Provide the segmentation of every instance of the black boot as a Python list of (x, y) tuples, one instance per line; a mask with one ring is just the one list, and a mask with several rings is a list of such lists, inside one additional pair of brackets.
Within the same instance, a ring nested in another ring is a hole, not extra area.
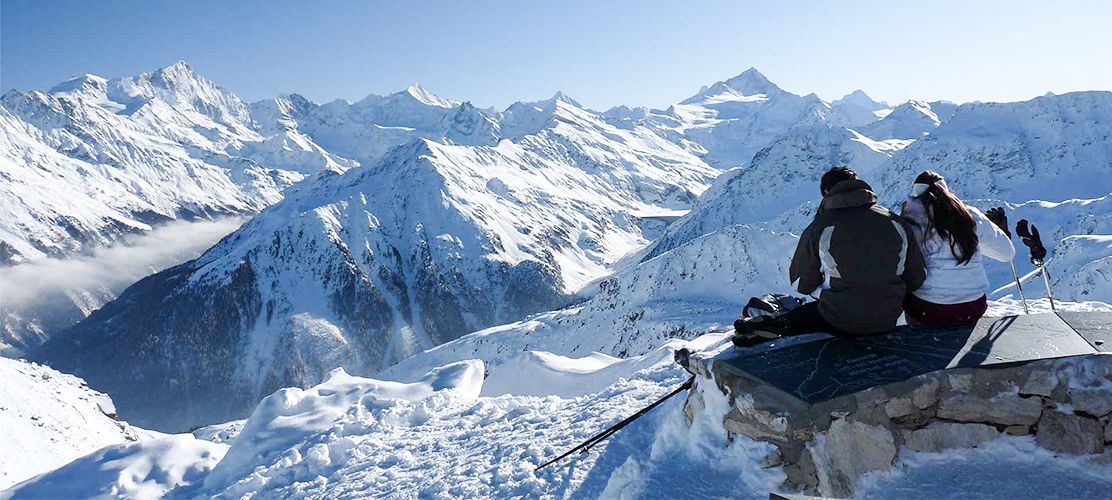
[(756, 318), (742, 318), (735, 321), (734, 325), (735, 333), (732, 339), (733, 344), (738, 347), (751, 347), (763, 343), (773, 341), (782, 337), (781, 333), (786, 326), (783, 318), (775, 317), (760, 317)]

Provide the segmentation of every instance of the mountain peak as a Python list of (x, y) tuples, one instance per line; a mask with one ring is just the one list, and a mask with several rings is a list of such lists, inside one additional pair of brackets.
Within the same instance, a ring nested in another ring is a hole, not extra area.
[(516, 109), (533, 108), (537, 110), (547, 110), (547, 112), (551, 112), (556, 108), (556, 104), (561, 102), (576, 107), (582, 107), (579, 103), (561, 91), (557, 91), (553, 96), (547, 99), (536, 101), (517, 101), (507, 108), (508, 113)]
[(561, 91), (557, 91), (552, 97), (544, 102), (550, 102), (552, 103), (561, 102), (572, 105), (576, 107), (581, 107), (579, 103), (575, 100), (566, 94)]
[(437, 107), (450, 108), (454, 107), (459, 103), (446, 99), (442, 98), (416, 83), (414, 83), (407, 88), (404, 92), (416, 100), (424, 104)]
[(158, 75), (167, 80), (177, 80), (185, 78), (193, 78), (197, 76), (192, 67), (186, 62), (180, 60), (172, 64), (163, 68), (157, 70), (152, 74)]
[(771, 82), (768, 78), (755, 68), (751, 67), (738, 75), (725, 81), (725, 85), (732, 89), (743, 93), (747, 95), (760, 94), (770, 94), (782, 91), (778, 86)]
[(217, 88), (216, 84), (208, 80), (194, 71), (190, 65), (183, 61), (178, 61), (170, 65), (139, 76), (134, 80), (138, 83), (145, 81), (152, 85), (171, 92), (184, 92), (191, 93), (195, 92), (200, 88)]
[(94, 91), (103, 92), (107, 87), (107, 80), (100, 76), (89, 74), (85, 74), (70, 79), (56, 85), (47, 92), (52, 95), (65, 94), (71, 94), (83, 92)]
[(874, 100), (862, 90), (858, 89), (832, 102), (832, 106), (847, 105), (851, 105), (863, 107), (872, 111), (889, 108), (889, 106), (886, 102)]
[(708, 87), (703, 87), (700, 92), (682, 102), (684, 104), (689, 104), (712, 101), (718, 102), (725, 101), (750, 100), (758, 95), (768, 97), (785, 94), (786, 92), (773, 83), (755, 68), (751, 67), (740, 74), (724, 81), (720, 81)]

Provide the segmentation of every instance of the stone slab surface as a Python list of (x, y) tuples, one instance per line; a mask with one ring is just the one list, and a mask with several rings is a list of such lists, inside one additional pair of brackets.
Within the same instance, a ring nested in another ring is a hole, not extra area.
[(855, 338), (829, 338), (756, 353), (731, 349), (714, 358), (715, 367), (767, 384), (808, 404), (825, 401), (873, 387), (901, 381), (945, 368), (990, 366), (1097, 353), (1093, 345), (1055, 313), (983, 319), (975, 325), (959, 328), (944, 329), (901, 327), (886, 335)]
[(1107, 353), (1112, 352), (1112, 312), (1059, 312), (1058, 315), (1098, 351)]

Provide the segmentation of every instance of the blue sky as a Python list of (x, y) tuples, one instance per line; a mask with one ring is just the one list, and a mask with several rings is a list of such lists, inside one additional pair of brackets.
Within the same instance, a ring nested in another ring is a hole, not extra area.
[(530, 1), (330, 1), (326, 2), (256, 1), (52, 1), (4, 0), (0, 5), (0, 85), (4, 90), (44, 88), (84, 72), (109, 77), (136, 74), (184, 60), (206, 76), (250, 101), (297, 91), (318, 102), (394, 92), (416, 81), (443, 97), (502, 107), (514, 101), (547, 98), (560, 89), (589, 107), (604, 109), (617, 104), (664, 106), (694, 94), (701, 87), (755, 66), (785, 90), (833, 99), (860, 87), (874, 97), (897, 102), (912, 98), (1003, 101), (1022, 100), (1053, 91), (1112, 89), (1112, 1), (1043, 2), (999, 1), (864, 2)]

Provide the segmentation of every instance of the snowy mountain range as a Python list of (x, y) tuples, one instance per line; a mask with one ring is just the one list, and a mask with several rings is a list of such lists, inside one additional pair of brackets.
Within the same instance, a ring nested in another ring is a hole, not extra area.
[[(1038, 224), (1056, 251), (1051, 266), (1060, 299), (1106, 301), (1110, 261), (1107, 197), (1112, 189), (1111, 92), (1077, 93), (1006, 104), (914, 102), (891, 106), (857, 92), (833, 102), (783, 91), (754, 69), (712, 85), (665, 110), (623, 107), (595, 113), (563, 95), (498, 111), (443, 99), (418, 86), (387, 96), (318, 105), (294, 94), (247, 105), (180, 65), (150, 75), (104, 82), (105, 92), (71, 84), (47, 93), (10, 94), (4, 98), (5, 134), (45, 165), (67, 172), (179, 172), (170, 168), (131, 169), (144, 162), (95, 163), (60, 145), (81, 139), (85, 151), (112, 151), (100, 134), (79, 134), (62, 125), (48, 127), (19, 103), (35, 94), (73, 116), (98, 116), (79, 130), (133, 130), (195, 169), (227, 180), (220, 207), (162, 195), (159, 206), (193, 208), (164, 213), (164, 219), (259, 211), (255, 217), (197, 258), (143, 279), (76, 326), (55, 335), (31, 355), (112, 395), (125, 419), (158, 429), (178, 430), (245, 417), (260, 399), (282, 387), (316, 385), (335, 367), (392, 381), (416, 376), (450, 362), (480, 358), (489, 372), (550, 362), (539, 350), (559, 356), (649, 356), (671, 338), (691, 338), (729, 324), (748, 296), (787, 290), (786, 267), (796, 236), (813, 214), (819, 174), (834, 164), (850, 164), (877, 188), (884, 204), (897, 205), (920, 169), (944, 172), (960, 195), (981, 207), (1002, 203)], [(61, 243), (37, 246), (25, 237), (9, 245), (51, 255), (80, 250)], [(28, 214), (50, 237), (66, 241), (56, 219)], [(113, 177), (102, 188), (137, 198), (149, 194)], [(1011, 270), (990, 267), (993, 287), (1006, 287)], [(110, 242), (116, 233), (98, 228), (89, 241)], [(131, 124), (144, 106), (161, 112)]]
[(293, 160), (280, 164), (259, 162), (242, 150), (265, 139), (256, 130), (245, 103), (194, 72), (183, 62), (163, 69), (133, 77), (109, 80), (88, 74), (60, 84), (49, 91), (9, 92), (0, 100), (4, 142), (0, 147), (5, 165), (0, 204), (4, 215), (0, 228), (0, 263), (8, 264), (49, 256), (69, 256), (117, 241), (123, 235), (148, 230), (152, 225), (176, 219), (208, 218), (216, 215), (252, 213), (280, 199), (284, 188), (323, 168), (342, 168), (330, 155), (318, 150), (319, 162)]
[[(396, 94), (320, 105), (294, 94), (248, 105), (180, 63), (148, 74), (112, 80), (85, 75), (46, 92), (10, 93), (3, 98), (0, 244), (10, 278), (47, 260), (99, 252), (118, 242), (146, 252), (128, 237), (176, 221), (245, 213), (253, 217), (198, 257), (144, 278), (69, 330), (19, 336), (52, 312), (4, 311), (6, 342), (28, 348), (28, 355), (86, 379), (89, 384), (41, 365), (0, 359), (0, 372), (15, 383), (0, 389), (0, 418), (26, 438), (3, 450), (0, 462), (35, 449), (0, 486), (41, 473), (0, 496), (308, 496), (373, 491), (380, 495), (593, 497), (650, 491), (663, 496), (693, 493), (673, 486), (677, 469), (713, 479), (706, 496), (767, 492), (780, 482), (773, 471), (754, 466), (765, 453), (740, 439), (723, 447), (720, 421), (685, 423), (678, 404), (667, 405), (574, 466), (534, 475), (532, 467), (678, 384), (686, 375), (669, 362), (674, 348), (721, 349), (729, 323), (750, 295), (787, 291), (787, 258), (816, 207), (818, 175), (834, 163), (854, 166), (893, 207), (921, 169), (936, 169), (971, 205), (1009, 207), (1009, 217), (1034, 220), (1054, 251), (1049, 262), (1057, 299), (1112, 302), (1112, 180), (1112, 92), (1076, 93), (1005, 104), (881, 103), (858, 91), (833, 102), (785, 92), (752, 68), (665, 110), (623, 107), (596, 114), (566, 96), (494, 110), (443, 99), (416, 85)], [(991, 314), (1016, 312), (1009, 267), (991, 264)], [(115, 296), (115, 289), (66, 295), (89, 311)], [(116, 409), (132, 423), (175, 432), (217, 422), (192, 434), (160, 435), (114, 420)], [(1044, 296), (1030, 265), (1018, 258), (1028, 298)], [(983, 463), (1003, 463), (1009, 456), (985, 447)], [(1100, 302), (1059, 304), (1076, 310), (1111, 309)], [(447, 458), (434, 462), (414, 457), (415, 449)], [(1077, 491), (1098, 491), (1098, 481), (1081, 484)], [(880, 480), (873, 494), (894, 496)]]
[[(286, 191), (286, 198), (265, 210), (199, 258), (144, 279), (83, 322), (50, 340), (38, 354), (110, 391), (135, 423), (176, 429), (243, 416), (261, 397), (283, 386), (313, 384), (338, 365), (356, 373), (372, 373), (420, 351), (476, 330), (567, 305), (585, 284), (607, 274), (619, 259), (649, 243), (663, 228), (664, 220), (687, 208), (719, 172), (696, 157), (643, 127), (620, 129), (561, 94), (542, 103), (517, 103), (473, 133), (511, 133), (490, 145), (464, 145), (462, 138), (414, 139), (371, 164), (339, 174), (326, 173)], [(461, 134), (464, 129), (448, 127), (447, 135)], [(149, 391), (131, 392), (137, 386), (149, 386)], [(448, 103), (423, 95), (435, 105)], [(475, 109), (461, 104), (457, 112)]]

